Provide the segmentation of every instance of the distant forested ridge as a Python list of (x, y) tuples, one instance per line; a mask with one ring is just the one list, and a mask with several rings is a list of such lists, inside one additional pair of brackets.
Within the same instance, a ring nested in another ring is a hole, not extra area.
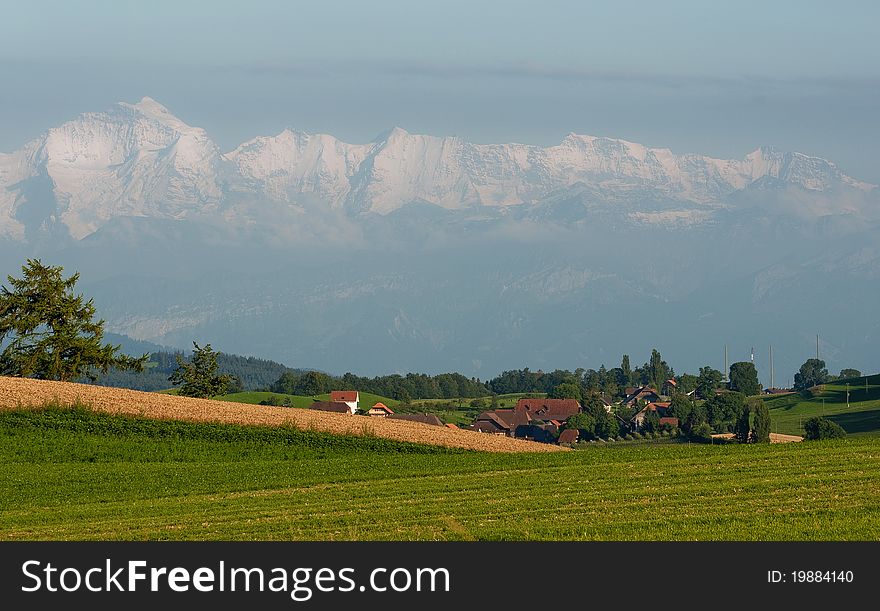
[[(172, 384), (168, 379), (170, 375), (177, 367), (176, 355), (185, 356), (182, 352), (159, 351), (151, 353), (150, 358), (143, 372), (137, 373), (126, 371), (112, 370), (105, 375), (99, 375), (96, 385), (147, 391), (155, 391), (171, 388)], [(217, 359), (219, 367), (219, 373), (233, 375), (240, 383), (240, 387), (233, 390), (262, 390), (268, 388), (286, 372), (299, 372), (274, 361), (228, 354), (219, 353)]]

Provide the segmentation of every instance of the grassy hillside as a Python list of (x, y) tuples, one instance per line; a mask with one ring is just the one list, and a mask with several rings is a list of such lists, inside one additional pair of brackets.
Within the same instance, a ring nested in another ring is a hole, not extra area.
[(291, 429), (157, 421), (72, 410), (0, 411), (0, 539), (783, 539), (873, 539), (880, 528), (880, 441), (871, 438), (770, 446), (715, 446), (685, 445), (610, 447), (555, 454), (489, 454), (428, 447), (364, 437), (337, 436)]
[(302, 408), (309, 408), (314, 401), (314, 398), (302, 396), (268, 392), (262, 391), (246, 391), (244, 392), (234, 393), (216, 397), (213, 398), (223, 401), (257, 405), (273, 396), (280, 401), (289, 401), (291, 407)]
[[(764, 398), (770, 411), (774, 432), (803, 435), (802, 423), (809, 418), (815, 416), (824, 416), (842, 426), (850, 435), (880, 436), (880, 375), (868, 376), (866, 389), (865, 378), (838, 381), (824, 386), (822, 390), (814, 395), (810, 393), (798, 393)], [(847, 407), (846, 383), (849, 383), (849, 407)]]

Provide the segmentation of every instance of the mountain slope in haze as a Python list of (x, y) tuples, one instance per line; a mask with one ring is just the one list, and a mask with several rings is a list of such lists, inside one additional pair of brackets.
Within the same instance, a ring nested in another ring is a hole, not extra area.
[[(802, 198), (824, 202), (795, 208), (808, 214), (846, 212), (874, 216), (876, 188), (847, 176), (828, 160), (761, 147), (740, 160), (725, 160), (692, 154), (682, 154), (616, 139), (570, 134), (560, 144), (548, 147), (519, 144), (472, 144), (459, 138), (413, 135), (397, 127), (367, 144), (348, 144), (328, 135), (285, 130), (276, 136), (255, 138), (224, 154), (204, 130), (187, 125), (154, 100), (146, 98), (135, 104), (121, 103), (107, 111), (85, 114), (47, 132), (18, 151), (0, 155), (0, 236), (20, 240), (48, 232), (82, 239), (115, 218), (138, 217), (161, 219), (203, 218), (222, 223), (275, 225), (279, 209), (290, 213), (283, 222), (298, 223), (314, 209), (336, 209), (355, 215), (370, 213), (385, 215), (414, 202), (424, 202), (450, 210), (504, 209), (521, 205), (538, 206), (563, 196), (588, 204), (623, 208), (632, 221), (703, 223), (715, 211), (735, 205), (757, 190), (794, 188)], [(658, 199), (667, 203), (658, 210), (649, 204)]]
[(16, 152), (0, 155), (0, 275), (17, 274), (26, 256), (81, 272), (80, 290), (93, 299), (109, 331), (187, 351), (194, 340), (228, 353), (251, 354), (296, 366), (370, 375), (412, 371), (455, 371), (486, 378), (510, 368), (542, 369), (615, 366), (624, 352), (643, 363), (655, 346), (678, 371), (694, 371), (705, 363), (722, 368), (722, 347), (728, 343), (732, 360), (748, 359), (754, 345), (762, 381), (767, 381), (762, 346), (773, 343), (779, 381), (814, 353), (817, 331), (830, 369), (880, 370), (875, 347), (880, 335), (875, 305), (880, 299), (880, 201), (877, 188), (851, 178), (827, 160), (763, 147), (737, 161), (682, 154), (614, 139), (571, 135), (555, 146), (472, 144), (461, 139), (414, 135), (396, 128), (363, 145), (287, 130), (276, 136), (255, 138), (224, 154), (204, 131), (188, 125), (148, 98), (99, 113), (89, 113), (53, 129)]

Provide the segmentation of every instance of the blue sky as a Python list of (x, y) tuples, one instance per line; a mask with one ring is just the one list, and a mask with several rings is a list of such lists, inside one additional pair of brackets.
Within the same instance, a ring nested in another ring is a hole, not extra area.
[(205, 127), (225, 150), (254, 135), (276, 133), (285, 127), (332, 133), (349, 141), (365, 141), (395, 124), (414, 132), (458, 135), (477, 141), (558, 142), (568, 131), (613, 136), (684, 151), (739, 157), (763, 143), (825, 156), (859, 178), (880, 183), (880, 111), (880, 46), (875, 41), (880, 5), (873, 2), (634, 2), (445, 2), (97, 2), (6, 2), (0, 48), (0, 150), (11, 151), (47, 128), (84, 111), (105, 109), (116, 101), (151, 95), (188, 122)]

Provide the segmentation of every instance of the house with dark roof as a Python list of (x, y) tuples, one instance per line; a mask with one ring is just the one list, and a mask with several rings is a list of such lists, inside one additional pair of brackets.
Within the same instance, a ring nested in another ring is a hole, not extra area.
[(642, 401), (649, 403), (663, 400), (658, 392), (654, 388), (647, 386), (633, 389), (633, 391), (626, 396), (622, 403), (626, 407), (634, 408)]
[(580, 403), (572, 399), (520, 399), (513, 409), (500, 409), (483, 412), (476, 418), (470, 428), (476, 431), (524, 438), (545, 442), (554, 442), (560, 430), (569, 417), (580, 412)]
[(513, 409), (501, 409), (483, 412), (476, 418), (470, 428), (475, 431), (508, 435), (509, 436), (514, 436), (517, 428), (528, 424), (531, 420), (527, 410), (519, 406)]
[(348, 405), (342, 402), (326, 401), (314, 401), (310, 407), (310, 409), (336, 413), (341, 413), (350, 415), (353, 413)]
[(423, 413), (425, 414), (402, 414), (398, 413), (387, 416), (388, 419), (402, 420), (421, 423), (436, 426), (444, 426), (444, 424), (440, 418), (433, 414)]
[[(649, 412), (655, 412), (660, 419), (666, 418), (668, 415), (668, 411), (670, 406), (670, 402), (661, 402), (651, 402), (647, 404), (632, 417), (630, 421), (636, 431), (642, 427)], [(676, 421), (677, 426), (677, 418)]]
[(358, 405), (361, 397), (359, 392), (355, 390), (335, 390), (330, 392), (330, 401), (337, 403), (345, 403), (348, 407), (349, 412), (353, 414), (357, 413), (358, 409)]

